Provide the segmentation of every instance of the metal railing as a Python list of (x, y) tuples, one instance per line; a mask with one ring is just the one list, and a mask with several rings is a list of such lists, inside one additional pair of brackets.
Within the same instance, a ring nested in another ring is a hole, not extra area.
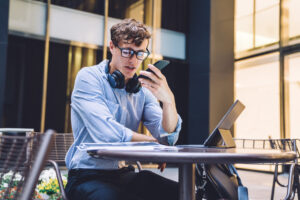
[(278, 178), (279, 172), (278, 174), (279, 165), (277, 162), (275, 165), (274, 174), (273, 179), (271, 195), (271, 200), (275, 199), (274, 198), (275, 186), (277, 184), (282, 187), (287, 187), (287, 193), (284, 199), (289, 200), (295, 198), (296, 192), (300, 200), (300, 195), (299, 174), (300, 166), (298, 165), (300, 157), (299, 148), (300, 150), (300, 139), (239, 139), (235, 138), (236, 148), (251, 149), (274, 149), (286, 151), (294, 151), (297, 155), (295, 160), (287, 163), (283, 163), (283, 165), (290, 165), (289, 169), (289, 173), (288, 182), (286, 185), (280, 182)]

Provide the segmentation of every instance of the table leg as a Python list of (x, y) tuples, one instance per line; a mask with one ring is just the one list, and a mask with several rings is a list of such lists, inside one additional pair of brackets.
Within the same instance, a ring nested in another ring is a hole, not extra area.
[(285, 196), (284, 200), (289, 200), (293, 192), (294, 181), (294, 177), (295, 163), (292, 163), (290, 166), (290, 170), (288, 180), (287, 191), (286, 198)]
[(190, 163), (188, 164), (181, 164), (179, 168), (179, 199), (182, 200), (195, 200), (195, 164)]

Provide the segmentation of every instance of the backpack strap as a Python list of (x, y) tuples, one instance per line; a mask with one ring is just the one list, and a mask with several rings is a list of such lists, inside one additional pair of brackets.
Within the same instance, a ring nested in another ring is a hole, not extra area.
[(247, 187), (242, 186), (238, 186), (238, 200), (248, 200), (248, 191)]
[(235, 167), (231, 164), (230, 165), (229, 163), (228, 168), (232, 174), (236, 176), (238, 183), (239, 187), (238, 185), (238, 200), (248, 200), (248, 191), (247, 187), (243, 186), (241, 179), (239, 176), (239, 175)]

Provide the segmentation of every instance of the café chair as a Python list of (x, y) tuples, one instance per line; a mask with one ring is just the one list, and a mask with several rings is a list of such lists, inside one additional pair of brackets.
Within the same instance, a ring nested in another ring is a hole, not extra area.
[(53, 140), (55, 133), (53, 130), (49, 130), (42, 134), (18, 135), (5, 134), (4, 132), (1, 133), (0, 138), (0, 199), (8, 199), (27, 200), (33, 198), (35, 189), (38, 181), (39, 176), (43, 168), (49, 152), (50, 145)]
[(56, 133), (56, 136), (51, 148), (51, 149), (47, 162), (47, 164), (54, 168), (58, 182), (61, 194), (62, 199), (64, 200), (68, 200), (64, 187), (60, 169), (59, 166), (64, 167), (65, 165), (65, 156), (69, 148), (73, 143), (74, 139), (72, 133)]
[[(274, 149), (281, 150), (294, 151), (297, 155), (295, 160), (290, 162), (284, 163), (274, 163), (275, 167), (273, 177), (272, 187), (270, 200), (274, 200), (275, 190), (275, 186), (278, 185), (282, 187), (286, 187), (287, 191), (286, 195), (283, 199), (293, 199), (297, 195), (298, 199), (300, 199), (300, 189), (299, 176), (300, 168), (299, 163), (300, 153), (299, 148), (300, 150), (300, 139), (274, 139), (271, 138), (267, 139), (234, 139), (237, 146), (237, 148), (250, 149)], [(286, 184), (281, 183), (278, 178), (279, 174), (279, 167), (280, 165), (289, 167), (288, 183)]]
[[(62, 199), (64, 200), (68, 200), (68, 199), (65, 192), (61, 174), (60, 167), (65, 167), (65, 156), (69, 148), (73, 143), (74, 140), (73, 133), (56, 133), (56, 136), (54, 141), (52, 144), (50, 152), (48, 157), (47, 164), (54, 168), (58, 182), (60, 188), (61, 194)], [(143, 169), (139, 161), (136, 162), (136, 164), (139, 172)]]

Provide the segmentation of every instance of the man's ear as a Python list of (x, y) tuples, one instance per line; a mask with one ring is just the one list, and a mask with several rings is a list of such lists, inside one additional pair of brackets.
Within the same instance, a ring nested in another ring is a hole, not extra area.
[(112, 55), (113, 53), (113, 52), (115, 48), (115, 47), (112, 41), (110, 40), (109, 44), (109, 48)]

